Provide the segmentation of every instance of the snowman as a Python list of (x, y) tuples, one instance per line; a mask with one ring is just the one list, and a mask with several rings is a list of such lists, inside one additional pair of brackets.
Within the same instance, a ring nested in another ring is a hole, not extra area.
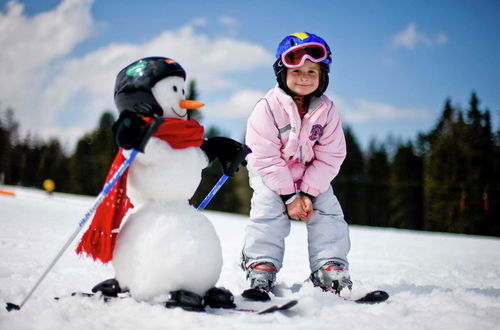
[(111, 261), (116, 277), (98, 284), (93, 290), (112, 296), (125, 291), (138, 301), (166, 302), (167, 307), (175, 306), (198, 310), (211, 301), (219, 299), (214, 305), (222, 303), (223, 307), (232, 307), (232, 296), (228, 290), (214, 287), (219, 278), (223, 262), (220, 241), (210, 221), (188, 203), (201, 181), (201, 172), (214, 158), (219, 158), (226, 174), (232, 175), (247, 153), (245, 146), (231, 139), (220, 137), (203, 140), (203, 127), (194, 120), (188, 118), (188, 111), (203, 106), (201, 102), (184, 100), (186, 74), (182, 67), (172, 59), (161, 57), (150, 57), (136, 61), (125, 68), (118, 74), (115, 87), (115, 102), (121, 115), (113, 127), (116, 140), (121, 147), (109, 175), (134, 148), (140, 151), (126, 173), (103, 203), (103, 209), (97, 211), (77, 250), (105, 262)]

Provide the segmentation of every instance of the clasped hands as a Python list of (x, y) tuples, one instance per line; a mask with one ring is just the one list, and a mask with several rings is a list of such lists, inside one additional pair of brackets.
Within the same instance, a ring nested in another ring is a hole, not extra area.
[(296, 220), (300, 220), (306, 222), (310, 220), (313, 214), (313, 204), (310, 198), (305, 195), (301, 195), (291, 202), (290, 204), (286, 205), (287, 213), (290, 218)]

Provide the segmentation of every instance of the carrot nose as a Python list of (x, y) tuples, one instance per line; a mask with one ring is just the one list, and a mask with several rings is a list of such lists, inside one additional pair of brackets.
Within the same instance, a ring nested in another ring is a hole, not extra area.
[(179, 104), (180, 108), (187, 109), (197, 109), (205, 105), (204, 104), (204, 103), (194, 100), (189, 100), (181, 99), (179, 102)]

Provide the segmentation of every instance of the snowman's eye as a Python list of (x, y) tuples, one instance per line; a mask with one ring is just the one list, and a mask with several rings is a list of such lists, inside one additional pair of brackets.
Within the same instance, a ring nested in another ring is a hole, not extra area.
[(185, 91), (186, 90), (182, 89), (182, 94), (185, 95)]
[(173, 91), (176, 92), (177, 92), (178, 88), (177, 90), (177, 86), (173, 86)]

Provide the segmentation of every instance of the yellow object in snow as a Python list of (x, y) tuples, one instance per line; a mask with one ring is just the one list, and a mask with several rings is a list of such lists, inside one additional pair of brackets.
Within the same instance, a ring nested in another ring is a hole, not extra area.
[(42, 185), (45, 190), (49, 193), (53, 192), (55, 189), (55, 185), (54, 181), (50, 179), (47, 179), (43, 181)]

